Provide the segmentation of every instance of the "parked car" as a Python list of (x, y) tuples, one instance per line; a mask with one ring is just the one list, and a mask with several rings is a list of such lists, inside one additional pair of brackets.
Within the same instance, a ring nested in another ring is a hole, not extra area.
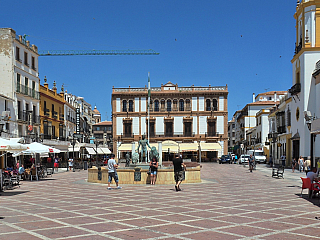
[(250, 155), (241, 155), (239, 160), (239, 164), (248, 163)]
[(219, 164), (226, 163), (232, 164), (231, 163), (231, 157), (228, 155), (222, 155), (220, 159), (219, 160)]

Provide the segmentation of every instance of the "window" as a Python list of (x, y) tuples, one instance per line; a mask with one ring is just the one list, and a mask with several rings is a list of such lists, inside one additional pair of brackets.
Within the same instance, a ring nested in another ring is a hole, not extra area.
[(24, 64), (27, 66), (29, 66), (28, 61), (28, 53), (26, 52), (24, 52)]
[(172, 109), (171, 108), (171, 100), (167, 100), (167, 110), (169, 113)]
[(192, 136), (191, 125), (192, 127), (192, 122), (184, 122), (184, 136), (186, 137), (190, 137)]
[(28, 84), (29, 80), (26, 76), (25, 78), (25, 87), (28, 87)]
[(127, 101), (125, 100), (123, 100), (122, 104), (123, 106), (122, 110), (123, 112), (127, 112)]
[(150, 132), (149, 136), (152, 137), (156, 136), (155, 135), (154, 126), (155, 128), (155, 123), (150, 121), (150, 124), (149, 128)]
[(166, 130), (165, 135), (167, 137), (172, 137), (173, 135), (173, 124), (170, 120), (170, 122), (165, 122), (165, 130), (166, 128), (165, 132)]
[(216, 111), (218, 110), (218, 106), (216, 98), (215, 100), (214, 98), (212, 102), (213, 104), (213, 109), (211, 110)]
[(208, 99), (206, 101), (206, 111), (211, 111), (211, 101), (212, 100)]
[(32, 56), (31, 60), (32, 60), (31, 64), (31, 68), (34, 70), (36, 70), (35, 65), (35, 57)]
[(124, 125), (124, 137), (131, 137), (132, 135), (132, 123), (131, 121), (129, 122), (125, 122)]
[(17, 74), (17, 92), (20, 92), (21, 86), (21, 76), (18, 72)]
[(296, 83), (300, 83), (300, 72), (297, 72), (296, 75)]
[(213, 137), (216, 136), (216, 122), (214, 121), (208, 121), (208, 135), (209, 137)]
[(129, 100), (129, 112), (133, 112), (133, 100)]
[(184, 111), (184, 101), (185, 100), (181, 99), (179, 101), (179, 111)]
[(16, 47), (16, 60), (20, 62), (21, 62), (20, 57), (20, 48), (18, 47)]
[(155, 112), (159, 112), (159, 102), (160, 101), (156, 100), (154, 102), (154, 110)]

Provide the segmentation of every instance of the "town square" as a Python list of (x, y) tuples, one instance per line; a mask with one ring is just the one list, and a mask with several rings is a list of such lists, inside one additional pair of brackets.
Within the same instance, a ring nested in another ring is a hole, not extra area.
[(263, 2), (245, 0), (241, 1), (178, 0), (166, 1), (145, 0), (121, 1), (102, 0), (84, 1), (73, 0), (49, 2), (34, 0), (28, 2), (3, 0), (0, 4), (2, 11), (0, 20), (0, 239), (320, 239), (320, 70), (320, 0), (275, 1)]

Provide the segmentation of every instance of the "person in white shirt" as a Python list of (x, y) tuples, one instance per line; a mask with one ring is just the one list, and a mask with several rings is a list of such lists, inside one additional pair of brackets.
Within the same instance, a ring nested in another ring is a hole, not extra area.
[[(320, 189), (320, 184), (318, 183), (319, 179), (317, 176), (317, 171), (316, 167), (312, 167), (311, 172), (310, 170), (307, 174), (307, 179), (308, 177), (311, 181), (311, 184), (313, 184), (314, 188), (319, 189)], [(313, 192), (313, 195), (315, 195), (317, 191), (311, 191), (310, 190), (309, 188), (309, 197), (311, 197), (312, 193)]]

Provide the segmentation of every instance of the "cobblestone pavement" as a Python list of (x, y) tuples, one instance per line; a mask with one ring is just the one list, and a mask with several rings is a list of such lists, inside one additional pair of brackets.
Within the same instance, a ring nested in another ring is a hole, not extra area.
[(20, 240), (35, 239), (305, 239), (320, 239), (320, 220), (315, 219), (320, 216), (320, 202), (317, 198), (311, 201), (307, 198), (307, 189), (300, 199), (301, 188), (300, 177), (304, 173), (292, 173), (287, 169), (284, 175), (284, 179), (271, 178), (271, 169), (261, 165), (252, 173), (240, 165), (209, 163), (204, 163), (202, 169), (202, 176), (203, 182), (198, 184), (181, 184), (183, 191), (179, 192), (174, 192), (174, 186), (164, 185), (124, 185), (122, 189), (108, 191), (106, 185), (86, 183), (87, 171), (59, 173), (40, 181), (23, 181), (20, 188), (3, 192), (0, 197), (0, 239)]

